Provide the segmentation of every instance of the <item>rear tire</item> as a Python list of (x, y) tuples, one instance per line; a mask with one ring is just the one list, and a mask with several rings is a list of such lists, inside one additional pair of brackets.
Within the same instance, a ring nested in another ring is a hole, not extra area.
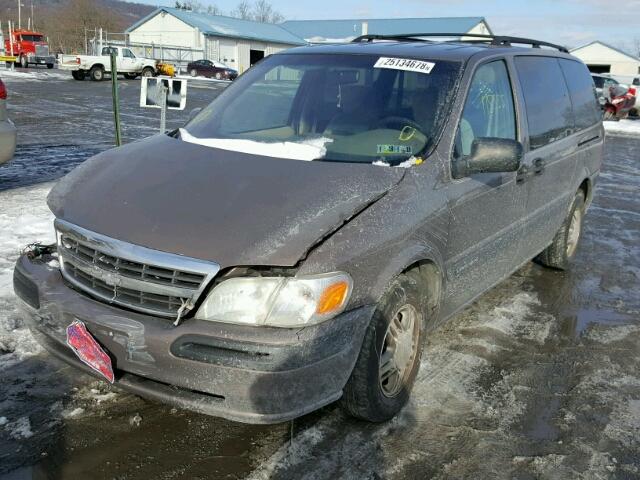
[(190, 72), (191, 77), (196, 77), (198, 74), (197, 70), (195, 69), (191, 69)]
[(93, 81), (102, 81), (104, 78), (104, 69), (100, 66), (95, 66), (97, 67), (93, 67), (90, 71), (90, 76)]
[(133, 73), (125, 73), (124, 76), (126, 79), (131, 80), (135, 80), (137, 78), (137, 74)]
[(344, 389), (341, 406), (348, 414), (357, 418), (373, 422), (381, 422), (391, 419), (402, 409), (409, 399), (410, 392), (419, 369), (424, 340), (425, 324), (425, 313), (427, 309), (427, 301), (422, 284), (423, 280), (417, 268), (398, 276), (380, 300), (366, 332), (355, 367)]
[(48, 64), (46, 65), (48, 69), (53, 69), (54, 65), (55, 64)]
[(571, 260), (575, 255), (582, 232), (582, 226), (584, 217), (585, 197), (583, 190), (581, 188), (576, 194), (568, 214), (561, 227), (556, 234), (551, 244), (533, 260), (544, 266), (560, 270), (566, 270), (569, 266)]
[(86, 76), (84, 71), (80, 70), (76, 70), (78, 71), (73, 71), (71, 72), (72, 76), (75, 80), (82, 81), (84, 80)]

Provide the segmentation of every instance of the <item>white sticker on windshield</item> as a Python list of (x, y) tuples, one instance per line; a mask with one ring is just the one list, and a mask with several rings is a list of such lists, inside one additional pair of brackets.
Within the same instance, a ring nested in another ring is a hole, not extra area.
[(384, 68), (411, 71), (421, 73), (429, 74), (435, 66), (435, 63), (412, 59), (395, 58), (385, 57), (380, 57), (375, 64), (373, 68)]

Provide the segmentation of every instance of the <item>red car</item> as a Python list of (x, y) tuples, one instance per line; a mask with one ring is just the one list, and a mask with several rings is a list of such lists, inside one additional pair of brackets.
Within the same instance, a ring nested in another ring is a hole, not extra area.
[(192, 77), (201, 76), (218, 79), (219, 80), (234, 80), (238, 75), (237, 71), (220, 62), (216, 62), (204, 59), (192, 62), (187, 65), (187, 70)]

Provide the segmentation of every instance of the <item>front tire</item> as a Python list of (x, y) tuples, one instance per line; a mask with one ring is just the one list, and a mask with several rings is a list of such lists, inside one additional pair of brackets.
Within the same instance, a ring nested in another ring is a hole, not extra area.
[(426, 302), (422, 280), (417, 268), (404, 273), (396, 278), (379, 302), (366, 333), (355, 367), (344, 389), (341, 406), (347, 413), (357, 418), (373, 422), (381, 422), (391, 419), (402, 409), (407, 402), (418, 371), (424, 342)]
[(142, 70), (141, 75), (143, 77), (152, 77), (156, 74), (155, 73), (153, 69), (149, 67), (146, 67)]
[(25, 69), (28, 68), (28, 61), (26, 56), (25, 55), (21, 55), (23, 56), (20, 56), (20, 66)]
[(90, 76), (93, 81), (102, 81), (104, 78), (104, 70), (102, 67), (98, 66), (97, 67), (93, 67), (90, 71)]
[(581, 237), (583, 220), (585, 212), (585, 194), (581, 188), (576, 194), (567, 216), (563, 224), (556, 234), (551, 244), (535, 258), (536, 262), (548, 267), (560, 270), (566, 270), (569, 266), (571, 260), (575, 255)]
[(191, 69), (190, 72), (191, 77), (196, 77), (198, 74), (197, 70), (195, 69)]
[(215, 77), (215, 79), (220, 80), (222, 79), (222, 74), (220, 72), (216, 72)]
[(137, 78), (137, 74), (133, 73), (125, 73), (124, 76), (126, 79), (131, 80), (135, 80)]

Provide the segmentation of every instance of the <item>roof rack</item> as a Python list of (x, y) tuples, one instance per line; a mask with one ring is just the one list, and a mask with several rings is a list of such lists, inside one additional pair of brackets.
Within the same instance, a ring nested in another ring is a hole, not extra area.
[(543, 41), (517, 37), (498, 35), (491, 35), (468, 33), (409, 33), (405, 34), (384, 35), (376, 34), (372, 34), (362, 35), (352, 40), (352, 43), (369, 42), (376, 40), (417, 41), (415, 40), (430, 42), (420, 38), (425, 37), (470, 37), (470, 40), (456, 40), (457, 42), (474, 43), (486, 43), (497, 46), (510, 46), (513, 44), (521, 44), (530, 45), (534, 48), (548, 47), (553, 48), (565, 53), (570, 53), (566, 47)]

